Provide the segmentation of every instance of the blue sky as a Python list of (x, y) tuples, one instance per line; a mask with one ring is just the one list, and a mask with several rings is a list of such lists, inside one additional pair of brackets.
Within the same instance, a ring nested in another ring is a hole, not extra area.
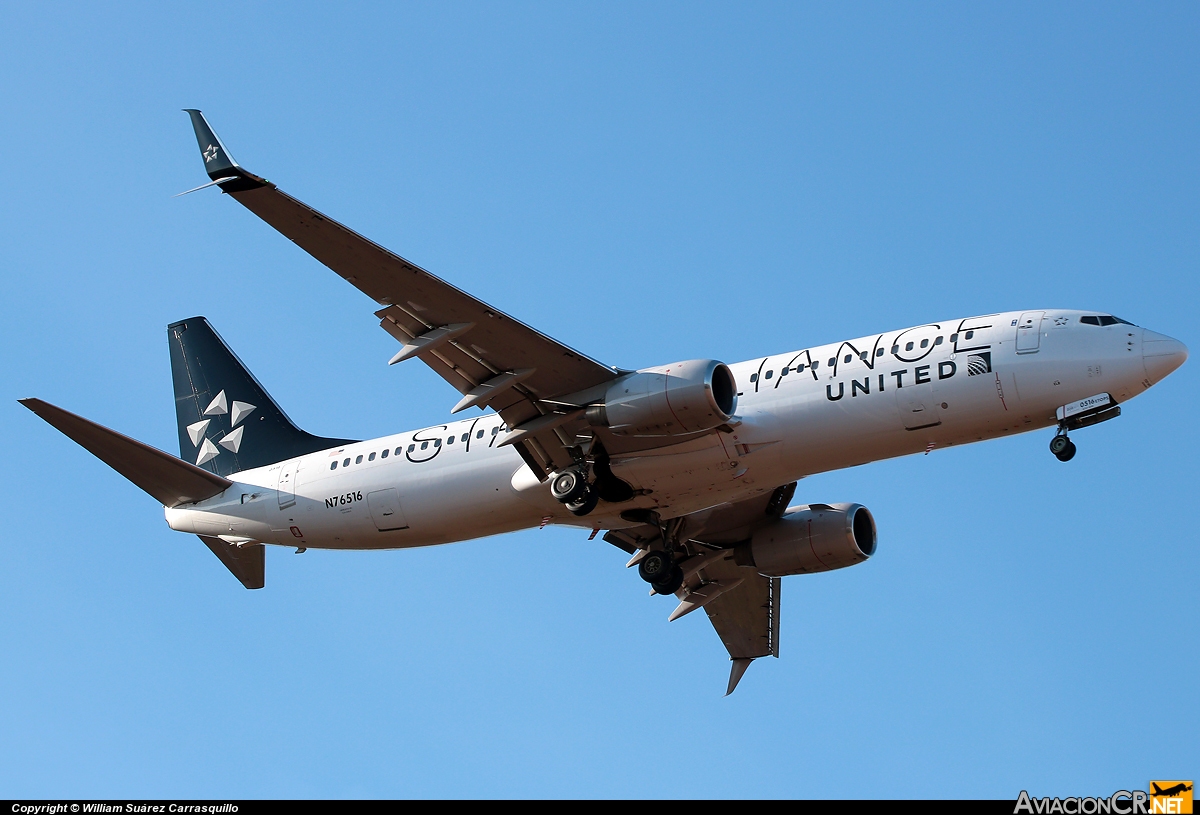
[(733, 697), (721, 699), (729, 662), (703, 614), (667, 624), (673, 602), (651, 597), (614, 547), (556, 528), (422, 550), (374, 553), (268, 551), (266, 590), (245, 592), (196, 538), (169, 531), (157, 504), (15, 403), (36, 395), (173, 452), (176, 448), (165, 324), (203, 313), (301, 426), (315, 433), (365, 438), (442, 421), (458, 394), (416, 363), (387, 367), (395, 342), (377, 327), (371, 302), (217, 191), (170, 197), (205, 180), (184, 107), (200, 107), (244, 166), (479, 297), (601, 360), (630, 368), (701, 356), (733, 361), (925, 322), (1009, 309), (1059, 307), (1107, 310), (1197, 347), (1199, 8), (1194, 4), (286, 4), (14, 4), (0, 8), (0, 147), (3, 151), (0, 428), (7, 507), (0, 556), (0, 791), (11, 796), (623, 796), (920, 797), (1102, 794), (1200, 773), (1197, 693), (1196, 360), (1126, 407), (1121, 419), (1077, 433), (1078, 457), (1064, 466), (1047, 453), (1048, 431), (813, 477), (800, 483), (797, 501), (862, 501), (881, 527), (878, 556), (852, 570), (783, 580), (781, 659), (756, 662)]

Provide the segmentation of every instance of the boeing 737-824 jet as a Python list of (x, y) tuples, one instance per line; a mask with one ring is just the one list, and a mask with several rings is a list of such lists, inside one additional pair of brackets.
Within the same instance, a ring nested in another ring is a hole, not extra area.
[(264, 586), (264, 544), (339, 549), (393, 549), (454, 542), (554, 523), (606, 531), (602, 539), (626, 551), (653, 593), (678, 597), (671, 620), (703, 607), (733, 660), (727, 694), (756, 657), (778, 656), (781, 577), (842, 568), (867, 560), (876, 549), (876, 526), (868, 509), (854, 503), (790, 505), (799, 479), (811, 474), (1035, 429), (1057, 427), (1049, 448), (1063, 462), (1076, 453), (1068, 432), (1116, 417), (1124, 404), (1178, 368), (1188, 356), (1182, 343), (1108, 314), (1060, 309), (1036, 309), (953, 319), (730, 364), (702, 358), (633, 371), (604, 365), (538, 332), (331, 220), (239, 166), (197, 110), (189, 112), (211, 185), (219, 188), (375, 301), (381, 326), (401, 344), (391, 362), (420, 359), (462, 395), (451, 411), (484, 410), (471, 418), (367, 441), (312, 436), (296, 427), (201, 316), (168, 325), (181, 459), (160, 451), (37, 399), (22, 403), (163, 503), (170, 528), (198, 535), (248, 589)]

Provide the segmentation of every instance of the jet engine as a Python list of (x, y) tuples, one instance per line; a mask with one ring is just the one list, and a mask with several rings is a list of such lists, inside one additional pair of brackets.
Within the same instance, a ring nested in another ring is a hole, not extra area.
[(738, 546), (735, 552), (735, 560), (739, 565), (753, 567), (766, 576), (779, 576), (826, 571), (851, 566), (866, 560), (874, 554), (877, 540), (875, 522), (870, 512), (861, 504), (843, 503), (834, 505), (818, 504), (798, 507), (769, 525), (755, 532), (749, 542)]
[(602, 401), (588, 406), (585, 416), (590, 425), (608, 428), (613, 434), (629, 436), (674, 436), (710, 430), (730, 421), (735, 413), (737, 402), (737, 387), (733, 374), (725, 364), (714, 360), (691, 360), (642, 370), (616, 380), (606, 391)]

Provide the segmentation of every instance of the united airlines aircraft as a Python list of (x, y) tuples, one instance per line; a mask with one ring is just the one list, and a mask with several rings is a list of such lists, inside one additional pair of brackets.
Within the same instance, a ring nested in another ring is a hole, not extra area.
[(1050, 452), (1065, 463), (1076, 454), (1070, 433), (1119, 416), (1123, 405), (1177, 369), (1188, 356), (1184, 344), (1106, 313), (1046, 308), (956, 318), (738, 362), (694, 359), (632, 371), (604, 364), (558, 342), (353, 232), (238, 165), (199, 111), (188, 110), (210, 182), (220, 189), (376, 302), (379, 323), (400, 345), (391, 363), (417, 358), (461, 394), (445, 424), (364, 441), (314, 436), (296, 427), (202, 316), (167, 326), (181, 457), (170, 455), (35, 398), (22, 403), (162, 503), (171, 529), (197, 535), (248, 589), (264, 586), (264, 545), (337, 549), (395, 549), (459, 541), (550, 524), (579, 526), (624, 551), (653, 594), (677, 597), (670, 621), (703, 607), (733, 661), (727, 692), (732, 692), (753, 659), (778, 655), (781, 577), (856, 566), (876, 552), (877, 529), (869, 509), (857, 503), (792, 503), (798, 480), (814, 473), (1051, 427)]

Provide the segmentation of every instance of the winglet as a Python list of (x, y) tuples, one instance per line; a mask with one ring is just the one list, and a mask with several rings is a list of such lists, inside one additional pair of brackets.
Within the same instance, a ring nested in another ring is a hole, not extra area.
[(184, 109), (190, 116), (200, 150), (205, 161), (205, 169), (211, 179), (215, 180), (219, 178), (232, 175), (229, 171), (239, 167), (221, 141), (206, 121), (201, 111), (194, 109)]
[(233, 158), (223, 143), (207, 122), (201, 111), (196, 109), (184, 109), (191, 119), (198, 145), (205, 163), (205, 170), (214, 183), (220, 184), (223, 191), (230, 192), (241, 191), (267, 185), (269, 182), (243, 169)]
[(754, 658), (733, 658), (731, 671), (727, 689), (725, 696), (730, 695), (736, 688), (749, 666), (752, 662)]

